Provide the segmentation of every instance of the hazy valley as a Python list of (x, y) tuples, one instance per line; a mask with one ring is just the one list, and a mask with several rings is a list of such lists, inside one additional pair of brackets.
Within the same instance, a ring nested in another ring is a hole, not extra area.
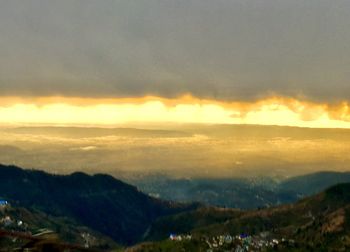
[(12, 164), (28, 168), (33, 167), (64, 175), (78, 170), (89, 173), (108, 173), (117, 177), (129, 180), (151, 175), (162, 175), (173, 178), (226, 178), (267, 176), (276, 179), (284, 179), (292, 176), (305, 174), (319, 171), (347, 171), (348, 167), (350, 147), (350, 130), (342, 129), (317, 129), (271, 126), (237, 125), (218, 125), (158, 124), (154, 125), (136, 125), (139, 127), (107, 128), (65, 127), (34, 127), (0, 128), (0, 160), (5, 164)]

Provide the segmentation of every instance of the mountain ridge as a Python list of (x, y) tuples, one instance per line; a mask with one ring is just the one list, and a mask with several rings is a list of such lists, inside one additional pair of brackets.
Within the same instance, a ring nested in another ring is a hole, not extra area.
[(74, 219), (79, 223), (109, 236), (121, 244), (131, 244), (139, 241), (144, 233), (154, 220), (161, 216), (171, 214), (196, 208), (199, 205), (193, 204), (181, 204), (173, 202), (168, 202), (153, 198), (142, 193), (135, 187), (118, 180), (108, 175), (97, 174), (92, 176), (79, 172), (68, 175), (52, 175), (42, 171), (32, 170), (24, 170), (15, 166), (6, 166), (0, 165), (0, 197), (7, 199), (14, 205), (22, 206), (31, 209), (35, 209), (49, 214), (55, 216), (67, 216)]
[[(204, 250), (210, 249), (209, 241), (217, 247), (219, 237), (236, 237), (236, 243), (221, 244), (223, 250), (217, 249), (213, 251), (229, 251), (243, 245), (255, 247), (254, 251), (349, 251), (350, 247), (350, 183), (344, 183), (333, 186), (318, 194), (301, 200), (293, 204), (289, 204), (263, 209), (246, 211), (211, 207), (203, 208), (158, 219), (150, 231), (149, 241), (159, 240), (158, 241), (141, 244), (129, 251), (157, 251), (165, 248), (169, 251), (179, 251), (185, 249), (193, 248)], [(172, 241), (167, 239), (166, 234), (189, 234), (191, 238), (183, 241)], [(261, 250), (257, 247), (259, 243), (268, 244), (266, 249)]]

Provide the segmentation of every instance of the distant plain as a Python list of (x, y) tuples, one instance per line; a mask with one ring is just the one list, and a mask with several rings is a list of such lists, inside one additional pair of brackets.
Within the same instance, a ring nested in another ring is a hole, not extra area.
[(331, 171), (347, 171), (350, 160), (350, 130), (342, 129), (319, 129), (273, 126), (235, 125), (175, 124), (171, 125), (161, 124), (155, 125), (126, 125), (116, 128), (53, 127), (44, 126), (0, 128), (0, 159), (3, 164), (12, 164), (27, 168), (41, 169), (55, 173), (64, 174), (76, 171), (83, 171), (89, 173), (108, 173), (116, 177), (128, 180), (147, 175), (164, 175), (176, 178), (223, 178), (267, 176), (278, 178), (285, 178), (324, 170)]

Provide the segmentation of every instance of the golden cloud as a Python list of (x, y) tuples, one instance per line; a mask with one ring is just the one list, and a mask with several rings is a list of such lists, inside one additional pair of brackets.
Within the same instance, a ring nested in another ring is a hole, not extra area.
[(173, 99), (153, 96), (107, 99), (71, 97), (2, 97), (0, 103), (0, 123), (35, 123), (112, 125), (120, 123), (137, 122), (168, 122), (199, 123), (258, 124), (299, 126), (306, 127), (327, 127), (350, 128), (350, 110), (347, 102), (342, 102), (338, 104), (324, 104), (301, 100), (295, 98), (274, 96), (259, 100), (248, 102), (237, 101), (233, 102), (208, 99), (201, 99), (187, 94)]

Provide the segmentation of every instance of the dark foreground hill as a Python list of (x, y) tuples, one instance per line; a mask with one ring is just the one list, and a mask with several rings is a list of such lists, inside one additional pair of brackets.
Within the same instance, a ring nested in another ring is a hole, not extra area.
[(194, 209), (197, 205), (189, 205), (179, 204), (158, 200), (148, 196), (140, 192), (134, 187), (124, 183), (110, 176), (101, 174), (90, 176), (83, 173), (75, 173), (66, 176), (58, 175), (51, 175), (41, 171), (29, 170), (24, 170), (17, 167), (0, 165), (0, 197), (9, 201), (12, 205), (24, 207), (30, 210), (37, 210), (52, 216), (65, 216), (72, 219), (81, 225), (83, 225), (112, 238), (117, 242), (124, 244), (131, 244), (141, 240), (143, 236), (154, 220), (161, 216), (178, 213), (190, 209)]
[(50, 216), (42, 212), (33, 209), (29, 210), (22, 207), (15, 207), (9, 204), (0, 206), (0, 251), (11, 251), (17, 248), (39, 248), (41, 244), (50, 245), (56, 247), (76, 248), (80, 251), (109, 250), (119, 248), (119, 246), (110, 238), (87, 227), (81, 225), (72, 219), (65, 217), (58, 217)]
[[(196, 251), (210, 249), (214, 251), (224, 251), (243, 246), (252, 246), (254, 251), (310, 251), (350, 251), (350, 183), (336, 185), (317, 195), (306, 198), (294, 204), (286, 205), (258, 210), (244, 211), (219, 208), (203, 208), (187, 213), (161, 218), (155, 223), (149, 233), (149, 240), (166, 239), (161, 242), (143, 244), (135, 247), (130, 251), (155, 251), (163, 248), (169, 251), (179, 251), (183, 249), (196, 249)], [(191, 239), (182, 239), (182, 241), (170, 241), (166, 236), (171, 233), (176, 234), (191, 234)], [(221, 237), (239, 237), (233, 243), (231, 238), (230, 243), (220, 242)], [(262, 243), (263, 249), (259, 249)]]

